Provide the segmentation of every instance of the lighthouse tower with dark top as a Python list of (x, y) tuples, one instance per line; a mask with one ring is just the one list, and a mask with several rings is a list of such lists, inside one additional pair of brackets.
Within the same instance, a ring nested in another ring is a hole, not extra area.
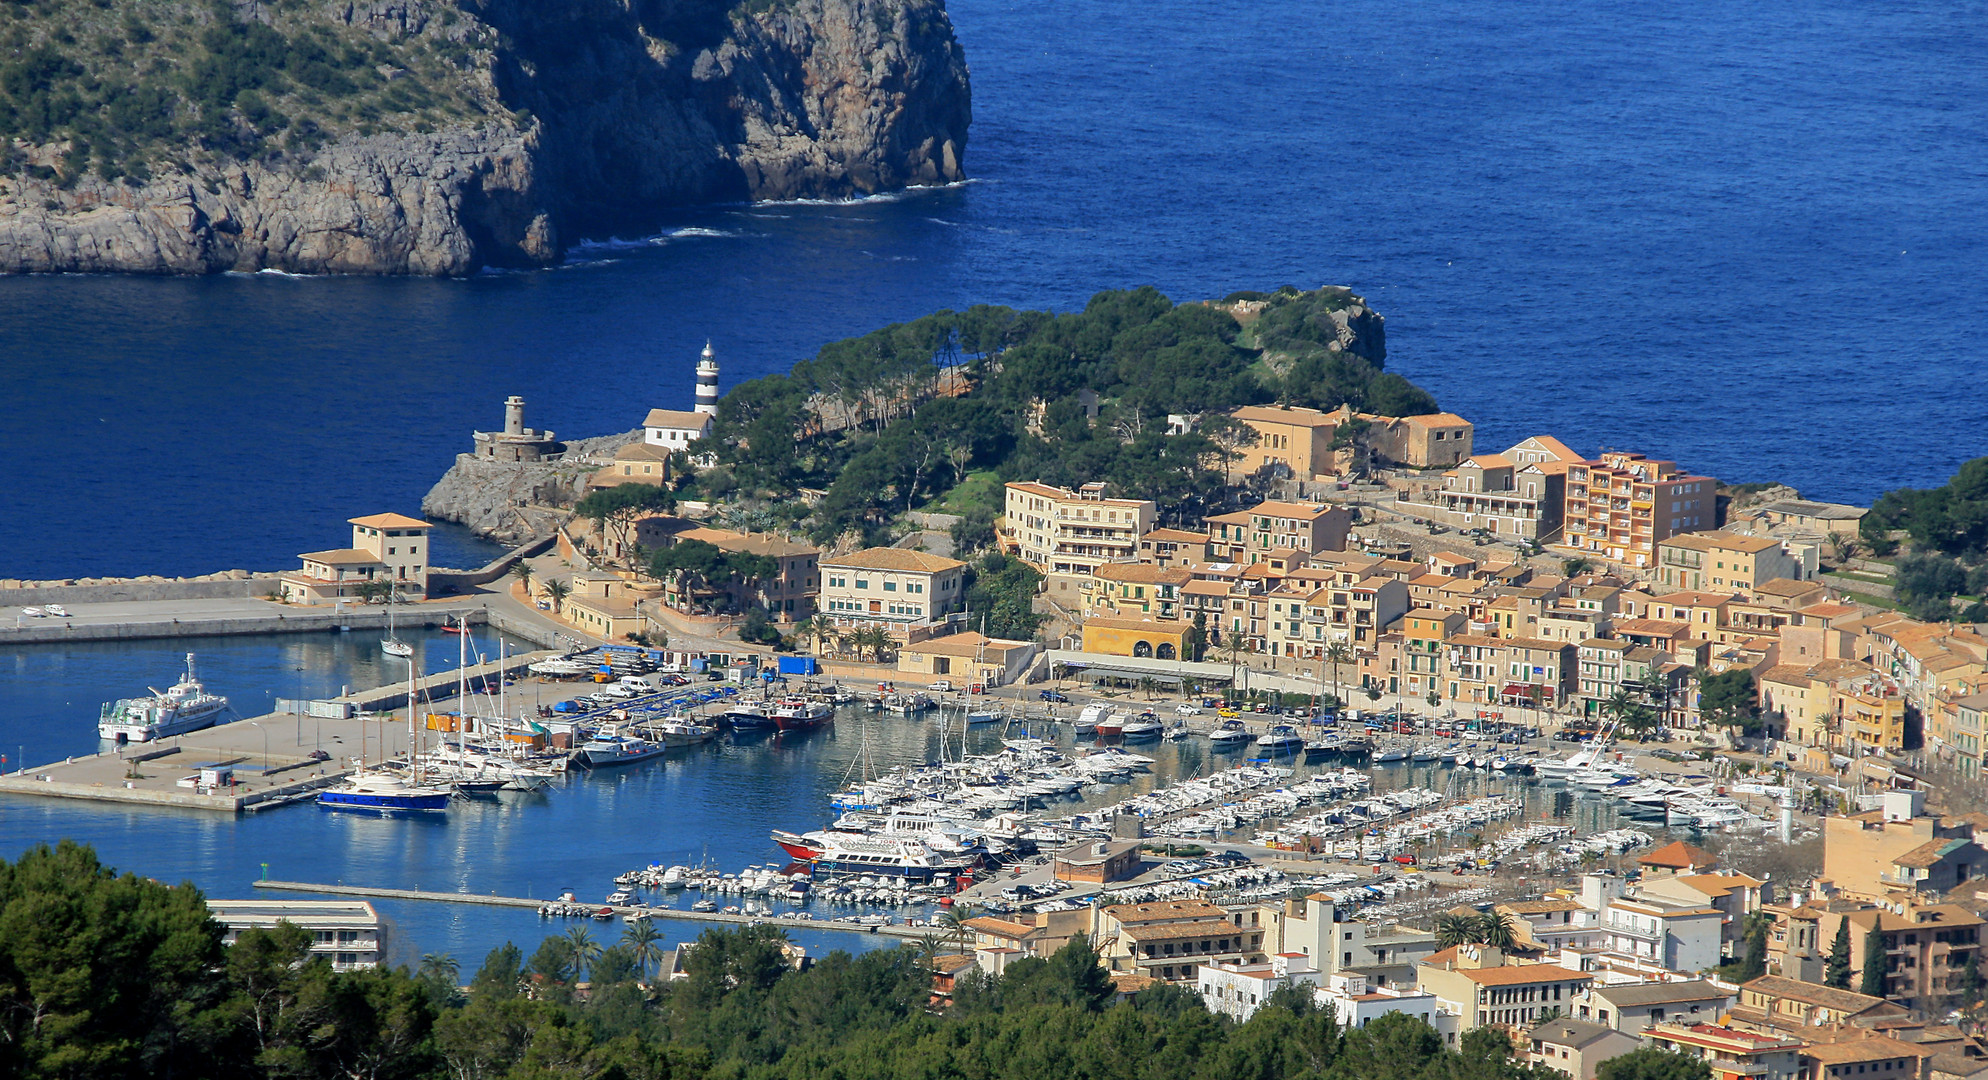
[(712, 344), (707, 340), (696, 369), (695, 412), (716, 416), (718, 410), (719, 392), (719, 370)]

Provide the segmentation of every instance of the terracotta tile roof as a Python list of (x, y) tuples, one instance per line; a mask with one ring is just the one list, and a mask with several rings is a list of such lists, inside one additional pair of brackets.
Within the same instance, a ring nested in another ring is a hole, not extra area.
[(1242, 406), (1229, 414), (1234, 418), (1246, 422), (1285, 424), (1311, 427), (1336, 426), (1326, 413), (1311, 409), (1296, 407)]
[(1513, 965), (1490, 968), (1458, 970), (1458, 974), (1478, 984), (1488, 986), (1502, 986), (1574, 981), (1593, 982), (1593, 973), (1576, 971), (1556, 964), (1541, 963)]
[(332, 549), (302, 554), (299, 559), (337, 566), (345, 565), (377, 564), (381, 561), (371, 553), (360, 549)]
[(1131, 939), (1144, 942), (1215, 937), (1234, 937), (1245, 932), (1242, 928), (1234, 926), (1228, 919), (1219, 917), (1184, 922), (1135, 924), (1121, 926), (1121, 933)]
[(712, 417), (708, 414), (692, 411), (669, 410), (657, 408), (650, 411), (645, 418), (643, 426), (650, 428), (664, 428), (701, 430), (712, 424)]
[(1838, 1064), (1910, 1057), (1914, 1058), (1931, 1056), (1931, 1051), (1888, 1036), (1876, 1036), (1833, 1043), (1812, 1044), (1803, 1050), (1803, 1055), (1823, 1064)]
[(1772, 998), (1793, 1000), (1826, 1008), (1845, 1015), (1854, 1015), (1881, 1006), (1891, 1006), (1892, 1011), (1905, 1012), (1904, 1008), (1881, 998), (1774, 975), (1764, 975), (1742, 985), (1742, 990), (1757, 993)]
[(363, 517), (348, 519), (348, 523), (374, 528), (432, 528), (429, 522), (395, 513), (384, 513)]
[(823, 557), (820, 562), (821, 568), (855, 569), (936, 573), (948, 571), (966, 565), (961, 561), (912, 550), (893, 548), (870, 548), (845, 555)]
[(1669, 868), (1695, 869), (1717, 865), (1717, 859), (1706, 850), (1681, 841), (1674, 841), (1636, 859), (1640, 865)]
[(1917, 869), (1926, 869), (1938, 864), (1945, 856), (1964, 847), (1972, 845), (1972, 840), (1958, 838), (1931, 840), (1893, 859), (1894, 865)]

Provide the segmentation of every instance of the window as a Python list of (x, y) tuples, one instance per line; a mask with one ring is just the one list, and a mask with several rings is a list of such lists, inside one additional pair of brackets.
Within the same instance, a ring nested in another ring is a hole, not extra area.
[(897, 591), (897, 582), (890, 580), (885, 580), (882, 585), (883, 591)]

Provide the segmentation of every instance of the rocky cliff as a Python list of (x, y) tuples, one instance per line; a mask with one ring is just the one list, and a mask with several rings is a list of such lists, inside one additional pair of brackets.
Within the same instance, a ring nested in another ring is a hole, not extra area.
[[(960, 180), (970, 109), (966, 66), (941, 0), (374, 0), (370, 5), (276, 0), (235, 6), (233, 23), (203, 7), (108, 27), (95, 50), (129, 49), (139, 78), (121, 85), (90, 65), (101, 58), (58, 23), (99, 18), (88, 4), (57, 21), (52, 0), (15, 0), (52, 8), (38, 30), (32, 18), (0, 40), (0, 77), (0, 104), (0, 178), (0, 272), (114, 271), (180, 273), (273, 269), (297, 273), (466, 274), (486, 265), (531, 266), (558, 260), (569, 238), (642, 228), (670, 206), (721, 200), (837, 197)], [(134, 99), (164, 110), (155, 123)]]
[(509, 545), (548, 534), (570, 515), (570, 509), (585, 493), (589, 476), (611, 462), (615, 451), (641, 437), (641, 429), (630, 432), (571, 441), (559, 461), (521, 463), (499, 462), (463, 453), (423, 499), (421, 507), (425, 517), (459, 523), (483, 536)]

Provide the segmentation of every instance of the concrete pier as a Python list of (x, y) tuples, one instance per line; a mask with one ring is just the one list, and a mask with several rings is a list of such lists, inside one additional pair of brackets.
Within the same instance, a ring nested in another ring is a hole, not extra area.
[[(871, 934), (909, 939), (944, 932), (938, 928), (864, 924), (828, 919), (802, 919), (783, 916), (748, 915), (698, 912), (677, 908), (611, 904), (585, 904), (592, 909), (608, 908), (622, 918), (653, 918), (730, 925), (771, 925), (785, 928)], [(347, 885), (262, 880), (252, 883), (256, 889), (518, 908), (535, 910), (549, 901), (526, 898)]]
[[(26, 617), (15, 611), (6, 612), (0, 625), (0, 648), (17, 645), (280, 633), (300, 633), (385, 628), (388, 608), (382, 605), (356, 605), (343, 609), (286, 605), (258, 598), (237, 597), (130, 601), (71, 605), (68, 616)], [(491, 621), (481, 602), (440, 602), (393, 605), (392, 615), (395, 625), (438, 627), (464, 616), (472, 626)]]
[[(401, 682), (330, 700), (351, 705), (362, 714), (347, 720), (283, 712), (235, 721), (155, 742), (130, 744), (0, 776), (0, 793), (81, 799), (239, 813), (300, 800), (348, 775), (354, 759), (374, 762), (407, 752), (407, 726), (404, 712), (382, 718), (364, 716), (405, 707), (407, 686)], [(514, 674), (552, 653), (532, 652), (468, 667), (464, 673), (473, 687), (502, 670)], [(417, 680), (417, 691), (422, 702), (439, 702), (454, 697), (461, 674), (453, 669)], [(236, 782), (210, 789), (183, 785), (204, 767), (231, 767)], [(321, 750), (327, 759), (312, 756)]]

